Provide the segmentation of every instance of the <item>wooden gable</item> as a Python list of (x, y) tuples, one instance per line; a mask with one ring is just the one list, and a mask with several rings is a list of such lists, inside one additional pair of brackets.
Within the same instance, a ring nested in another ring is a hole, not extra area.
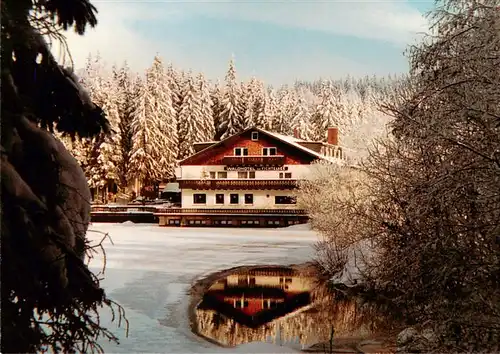
[[(224, 165), (223, 160), (224, 156), (234, 156), (234, 148), (239, 147), (244, 147), (248, 149), (248, 155), (261, 156), (263, 147), (277, 147), (277, 154), (285, 156), (285, 165), (304, 164), (309, 164), (317, 158), (310, 154), (273, 136), (268, 135), (264, 132), (253, 129), (250, 129), (242, 133), (237, 134), (223, 141), (189, 157), (180, 163), (181, 166), (196, 165)], [(258, 140), (252, 141), (252, 132), (258, 132)]]

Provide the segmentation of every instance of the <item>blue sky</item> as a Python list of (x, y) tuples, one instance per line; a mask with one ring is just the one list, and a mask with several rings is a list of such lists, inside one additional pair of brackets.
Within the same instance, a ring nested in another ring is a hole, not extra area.
[(75, 65), (80, 68), (90, 52), (98, 52), (109, 65), (127, 60), (134, 70), (142, 71), (151, 63), (154, 55), (158, 53), (166, 62), (172, 62), (177, 67), (203, 73), (209, 78), (223, 80), (229, 59), (234, 55), (238, 76), (242, 81), (254, 76), (274, 85), (290, 83), (297, 79), (314, 80), (323, 77), (332, 77), (397, 74), (407, 71), (407, 62), (403, 53), (408, 44), (413, 43), (418, 37), (417, 32), (427, 31), (427, 23), (422, 14), (433, 7), (433, 1), (382, 1), (291, 0), (267, 1), (218, 0), (214, 1), (180, 1), (176, 0), (156, 1), (115, 1), (93, 0), (98, 12), (99, 25), (84, 37), (69, 34), (68, 41)]

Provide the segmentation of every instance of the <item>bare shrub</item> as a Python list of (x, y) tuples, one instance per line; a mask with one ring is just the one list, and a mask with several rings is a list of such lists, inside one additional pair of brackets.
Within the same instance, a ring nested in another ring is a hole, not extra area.
[(371, 267), (368, 282), (377, 292), (390, 296), (393, 306), (391, 312), (403, 317), (408, 324), (418, 324), (431, 327), (437, 335), (436, 351), (479, 351), (498, 350), (500, 330), (500, 258), (500, 128), (500, 36), (498, 1), (458, 1), (450, 0), (440, 4), (432, 15), (433, 22), (432, 35), (419, 46), (410, 50), (412, 77), (411, 95), (395, 103), (384, 105), (384, 110), (395, 117), (391, 127), (394, 139), (384, 142), (380, 149), (373, 151), (363, 170), (377, 182), (378, 188), (373, 205), (379, 216), (378, 225), (384, 231), (374, 238), (381, 253), (377, 263)]
[(438, 3), (438, 8), (430, 15), (433, 21), (432, 34), (417, 47), (410, 49), (411, 79), (382, 109), (395, 118), (390, 124), (392, 136), (375, 147), (360, 169), (328, 167), (327, 172), (301, 184), (299, 201), (310, 213), (313, 226), (321, 232), (325, 240), (321, 245), (320, 262), (336, 272), (346, 257), (345, 248), (356, 241), (367, 240), (376, 245), (377, 253), (363, 275), (365, 290), (387, 300), (386, 315), (404, 323), (432, 329), (435, 340), (425, 349), (446, 352), (469, 351), (499, 351), (500, 335), (500, 38), (500, 14), (498, 0), (466, 1), (448, 0)]
[(314, 164), (310, 178), (299, 183), (298, 205), (308, 211), (312, 227), (319, 232), (323, 239), (316, 245), (319, 263), (324, 272), (330, 275), (338, 273), (347, 264), (349, 250), (360, 242), (366, 234), (359, 231), (364, 227), (368, 227), (371, 218), (367, 217), (370, 207), (370, 185), (367, 175), (358, 168), (337, 165), (322, 161)]

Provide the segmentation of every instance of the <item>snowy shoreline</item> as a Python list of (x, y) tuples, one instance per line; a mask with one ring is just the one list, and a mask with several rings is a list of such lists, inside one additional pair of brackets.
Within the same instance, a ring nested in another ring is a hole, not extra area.
[[(269, 343), (254, 343), (226, 349), (198, 337), (191, 331), (188, 315), (191, 300), (189, 296), (190, 290), (196, 282), (212, 274), (238, 266), (248, 266), (274, 264), (283, 266), (311, 261), (314, 257), (313, 244), (319, 240), (315, 232), (295, 227), (275, 229), (254, 229), (160, 228), (155, 225), (126, 223), (122, 224), (92, 223), (87, 237), (94, 244), (100, 242), (104, 233), (108, 233), (113, 241), (105, 240), (104, 245), (106, 252), (106, 270), (102, 284), (109, 297), (123, 306), (130, 322), (129, 338), (125, 337), (124, 330), (111, 321), (111, 314), (101, 313), (101, 322), (121, 339), (118, 345), (103, 340), (101, 344), (106, 352), (134, 353), (141, 352), (183, 353), (246, 352), (258, 353), (283, 352), (284, 347), (271, 348)], [(90, 268), (97, 273), (105, 263), (101, 254), (90, 261)]]

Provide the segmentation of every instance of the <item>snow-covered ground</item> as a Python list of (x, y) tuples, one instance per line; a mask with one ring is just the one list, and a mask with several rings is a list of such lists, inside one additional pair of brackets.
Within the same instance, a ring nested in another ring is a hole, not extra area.
[[(102, 238), (102, 233), (109, 233), (114, 244), (104, 241), (106, 253), (106, 269), (102, 283), (109, 297), (121, 304), (125, 309), (130, 325), (129, 337), (125, 338), (124, 331), (111, 322), (111, 315), (105, 311), (101, 314), (101, 322), (121, 338), (121, 342), (119, 346), (103, 340), (102, 345), (106, 353), (129, 353), (133, 352), (178, 353), (250, 352), (254, 353), (293, 352), (290, 350), (265, 344), (248, 344), (238, 348), (224, 349), (209, 343), (191, 333), (188, 320), (189, 288), (194, 281), (213, 272), (240, 265), (273, 264), (285, 265), (310, 261), (313, 256), (312, 244), (317, 240), (317, 235), (306, 226), (300, 225), (282, 229), (178, 228), (162, 228), (155, 225), (134, 224), (128, 222), (121, 224), (94, 223), (89, 227), (88, 238), (98, 243)], [(103, 262), (102, 256), (98, 256), (89, 263), (91, 268), (95, 273), (102, 268)]]

